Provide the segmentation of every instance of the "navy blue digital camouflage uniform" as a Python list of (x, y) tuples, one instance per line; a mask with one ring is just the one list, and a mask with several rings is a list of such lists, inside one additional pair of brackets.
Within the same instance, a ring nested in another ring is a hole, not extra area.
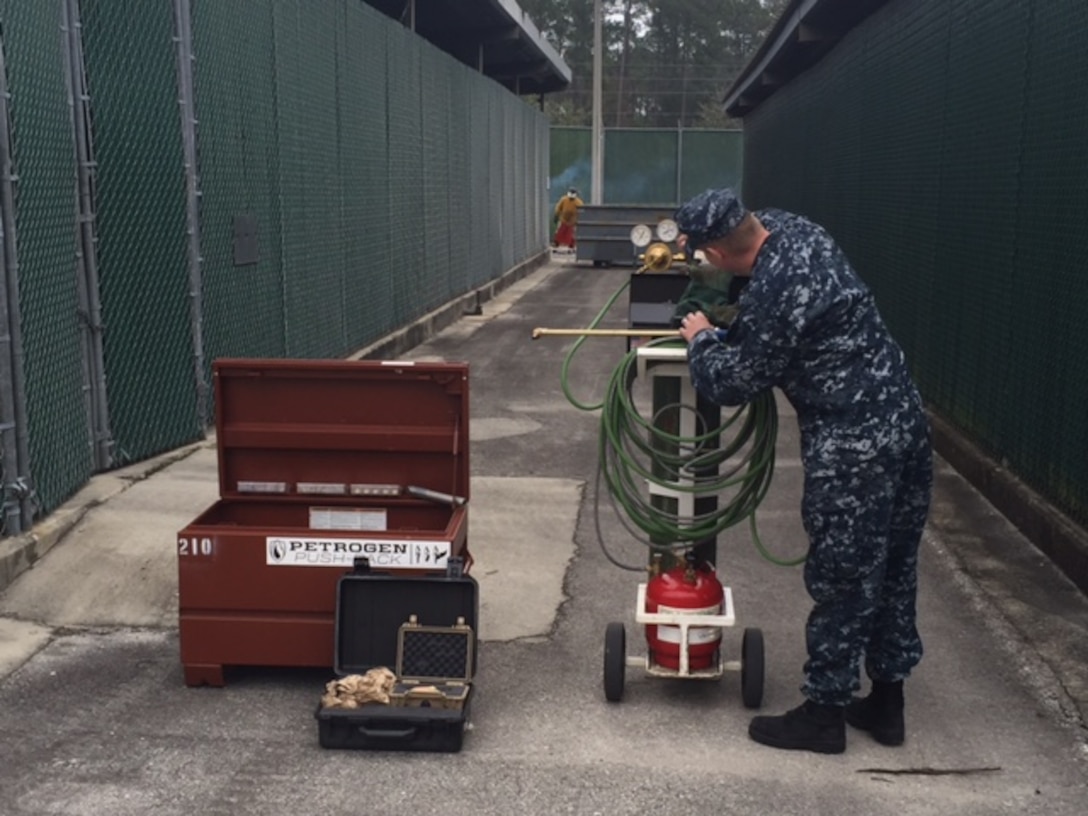
[[(707, 398), (724, 405), (739, 405), (767, 388), (778, 387), (795, 408), (800, 428), (805, 481), (801, 517), (811, 543), (803, 574), (814, 605), (806, 625), (807, 657), (802, 693), (816, 704), (843, 706), (860, 687), (858, 676), (862, 655), (870, 678), (888, 682), (904, 679), (921, 658), (922, 646), (916, 627), (917, 554), (932, 489), (930, 428), (901, 350), (887, 330), (870, 292), (826, 230), (799, 215), (768, 208), (754, 213), (770, 233), (756, 258), (751, 281), (739, 299), (739, 311), (723, 338), (708, 330), (693, 338), (688, 352), (694, 387)], [(738, 199), (726, 200), (709, 192), (676, 213), (681, 230), (705, 243), (727, 232), (746, 212)]]

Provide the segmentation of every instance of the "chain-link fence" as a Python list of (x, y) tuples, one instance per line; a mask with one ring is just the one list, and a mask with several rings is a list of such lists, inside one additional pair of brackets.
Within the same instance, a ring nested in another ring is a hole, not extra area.
[[(740, 188), (743, 160), (743, 134), (738, 131), (687, 129), (604, 129), (602, 204), (675, 205), (709, 188), (730, 186)], [(589, 203), (592, 193), (592, 130), (584, 127), (553, 127), (551, 133), (550, 172), (552, 205), (571, 187), (578, 189), (583, 199)]]
[(908, 355), (925, 396), (937, 412), (1084, 527), (1088, 525), (1088, 336), (1081, 323), (1088, 299), (1083, 259), (1088, 251), (1088, 187), (1081, 125), (1088, 123), (1088, 99), (1079, 88), (1088, 74), (1088, 52), (1080, 44), (1088, 30), (1088, 5), (1079, 0), (918, 0), (888, 4), (841, 42), (825, 59), (768, 99), (745, 119), (745, 192), (750, 205), (773, 205), (804, 212), (831, 229), (874, 290), (883, 313)]
[(114, 463), (138, 460), (198, 437), (203, 429), (197, 414), (192, 360), (193, 338), (189, 308), (188, 248), (182, 132), (179, 114), (174, 4), (141, 0), (82, 0), (83, 40), (93, 125), (94, 157), (97, 168), (96, 220), (102, 306), (106, 384), (114, 442)]
[(4, 228), (5, 349), (0, 364), (6, 372), (3, 391), (5, 534), (28, 529), (35, 509), (49, 508), (83, 484), (92, 472), (92, 434), (88, 421), (85, 359), (81, 339), (91, 317), (81, 306), (77, 281), (77, 223), (74, 142), (61, 3), (0, 0), (0, 17), (7, 110), (0, 124), (6, 134), (0, 145), (3, 194), (0, 198)]
[(0, 0), (0, 402), (0, 463), (4, 535), (20, 532), (76, 491), (94, 471), (145, 458), (201, 437), (212, 413), (208, 399), (211, 363), (220, 356), (337, 357), (353, 352), (547, 249), (547, 125), (541, 113), (359, 0), (39, 0)]

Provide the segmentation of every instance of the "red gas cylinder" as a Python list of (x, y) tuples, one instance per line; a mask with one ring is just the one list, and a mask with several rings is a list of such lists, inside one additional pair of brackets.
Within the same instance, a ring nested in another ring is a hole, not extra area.
[[(693, 615), (717, 615), (721, 613), (724, 596), (724, 591), (712, 568), (705, 566), (696, 567), (690, 564), (671, 569), (652, 578), (646, 587), (646, 612), (675, 612)], [(651, 662), (665, 668), (680, 670), (681, 630), (679, 626), (661, 625), (646, 625), (646, 636)], [(722, 638), (721, 627), (690, 627), (688, 631), (688, 666), (690, 670), (711, 668)]]

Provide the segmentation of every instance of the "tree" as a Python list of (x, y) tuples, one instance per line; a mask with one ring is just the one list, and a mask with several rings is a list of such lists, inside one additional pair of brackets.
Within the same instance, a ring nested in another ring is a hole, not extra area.
[(592, 66), (593, 30), (593, 0), (521, 0), (521, 6), (573, 71), (572, 83), (566, 91), (546, 97), (545, 110), (554, 124), (581, 125), (592, 121), (592, 72), (580, 70), (582, 66)]
[[(789, 0), (603, 0), (602, 105), (606, 126), (669, 127), (710, 127), (731, 122), (720, 109), (724, 93), (758, 48)], [(570, 88), (545, 98), (545, 111), (555, 124), (588, 125), (592, 122), (593, 0), (521, 0), (520, 4), (574, 72)]]

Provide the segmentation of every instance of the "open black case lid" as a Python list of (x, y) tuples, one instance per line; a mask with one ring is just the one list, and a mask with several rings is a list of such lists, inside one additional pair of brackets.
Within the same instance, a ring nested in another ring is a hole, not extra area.
[[(461, 621), (472, 630), (472, 643), (474, 648), (478, 627), (478, 584), (471, 576), (418, 576), (408, 577), (364, 572), (345, 575), (338, 580), (335, 626), (334, 669), (338, 675), (361, 674), (380, 665), (392, 669), (398, 666), (398, 644), (401, 627), (414, 616), (419, 625), (425, 627), (454, 627)], [(475, 675), (476, 649), (471, 647), (469, 676)]]

